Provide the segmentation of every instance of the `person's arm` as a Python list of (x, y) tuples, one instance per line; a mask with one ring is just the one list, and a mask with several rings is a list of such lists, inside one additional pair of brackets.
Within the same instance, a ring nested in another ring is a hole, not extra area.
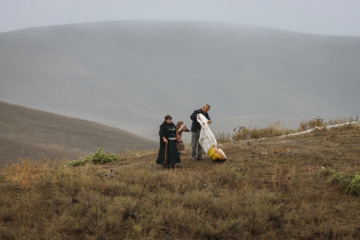
[(177, 133), (181, 132), (184, 127), (185, 127), (185, 123), (183, 123), (177, 131)]
[(198, 111), (197, 113), (196, 109), (190, 117), (192, 121), (197, 121), (197, 117)]
[(163, 128), (161, 127), (160, 126), (159, 135), (163, 142), (167, 143), (167, 140), (164, 135)]
[(211, 124), (211, 120), (209, 115), (210, 114), (206, 113), (207, 116), (206, 116), (208, 120), (208, 122), (206, 123)]

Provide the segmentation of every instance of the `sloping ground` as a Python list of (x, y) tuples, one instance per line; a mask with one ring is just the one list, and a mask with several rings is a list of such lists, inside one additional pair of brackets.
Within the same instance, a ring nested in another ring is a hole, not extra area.
[[(329, 181), (329, 169), (350, 174), (358, 173), (360, 164), (360, 126), (347, 126), (330, 130), (320, 129), (306, 135), (250, 141), (225, 143), (222, 147), (229, 159), (223, 163), (216, 163), (206, 158), (200, 161), (192, 161), (188, 152), (182, 158), (182, 162), (176, 169), (164, 170), (155, 163), (157, 154), (125, 158), (116, 163), (101, 166), (91, 165), (75, 168), (60, 166), (53, 167), (42, 165), (44, 169), (51, 168), (53, 173), (47, 173), (29, 165), (25, 165), (8, 169), (2, 173), (0, 204), (0, 237), (7, 239), (16, 239), (26, 235), (33, 238), (46, 239), (223, 239), (360, 239), (360, 205), (359, 196), (349, 194), (343, 186)], [(112, 178), (108, 177), (111, 168), (116, 175)]]
[(95, 152), (101, 147), (105, 147), (107, 151), (118, 153), (123, 150), (132, 149), (154, 149), (159, 145), (155, 142), (122, 130), (92, 122), (58, 115), (7, 103), (0, 101), (0, 142), (1, 146), (0, 151), (0, 165), (6, 163), (15, 162), (25, 158), (39, 161), (45, 158), (59, 159), (76, 158), (80, 156)]

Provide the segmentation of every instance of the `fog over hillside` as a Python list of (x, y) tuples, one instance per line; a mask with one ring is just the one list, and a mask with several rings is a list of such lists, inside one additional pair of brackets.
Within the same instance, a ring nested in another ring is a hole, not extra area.
[(297, 123), (301, 120), (319, 116), (329, 118), (355, 116), (359, 113), (360, 63), (360, 37), (341, 37), (304, 34), (265, 28), (232, 24), (205, 22), (126, 21), (55, 26), (29, 29), (0, 34), (0, 100), (28, 106), (69, 116), (87, 119), (114, 126), (153, 139), (158, 139), (158, 128), (166, 114), (172, 115), (174, 121), (183, 120), (190, 127), (189, 115), (205, 103), (209, 103), (212, 107), (209, 113), (214, 122), (211, 127), (214, 132), (230, 131), (237, 126), (259, 126), (280, 120), (290, 127), (297, 127)]

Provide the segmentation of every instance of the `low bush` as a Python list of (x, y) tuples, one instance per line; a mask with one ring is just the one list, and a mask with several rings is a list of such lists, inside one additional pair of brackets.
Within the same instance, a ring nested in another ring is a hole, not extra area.
[(82, 157), (78, 160), (74, 160), (69, 163), (72, 166), (82, 166), (88, 163), (97, 164), (103, 164), (107, 163), (114, 162), (118, 161), (120, 159), (118, 155), (107, 153), (104, 152), (103, 148), (100, 148), (96, 153), (88, 155), (89, 156)]
[(330, 169), (327, 170), (330, 176), (329, 180), (334, 183), (335, 183), (339, 184), (345, 187), (346, 189), (345, 191), (351, 194), (360, 195), (360, 172), (356, 172), (351, 174), (346, 174), (342, 172), (337, 171)]

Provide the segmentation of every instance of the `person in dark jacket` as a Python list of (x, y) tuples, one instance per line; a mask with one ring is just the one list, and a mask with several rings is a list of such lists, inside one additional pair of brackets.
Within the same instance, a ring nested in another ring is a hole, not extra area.
[(166, 115), (168, 116), (165, 116), (165, 120), (160, 126), (159, 134), (160, 138), (160, 147), (158, 157), (156, 161), (157, 164), (161, 164), (164, 168), (170, 168), (170, 167), (174, 168), (176, 163), (180, 163), (181, 162), (176, 143), (177, 139), (176, 132), (176, 127), (174, 123), (172, 123), (172, 118), (170, 115)]
[[(193, 160), (201, 160), (202, 158), (202, 153), (203, 151), (201, 146), (198, 142), (200, 135), (200, 133), (201, 127), (199, 122), (197, 122), (197, 115), (200, 114), (204, 115), (208, 120), (208, 124), (210, 124), (211, 120), (208, 113), (210, 109), (210, 105), (209, 104), (205, 104), (201, 109), (197, 110), (194, 111), (190, 117), (192, 121), (191, 132), (192, 137), (191, 140), (191, 155)], [(196, 147), (197, 149), (197, 156), (196, 153)]]

